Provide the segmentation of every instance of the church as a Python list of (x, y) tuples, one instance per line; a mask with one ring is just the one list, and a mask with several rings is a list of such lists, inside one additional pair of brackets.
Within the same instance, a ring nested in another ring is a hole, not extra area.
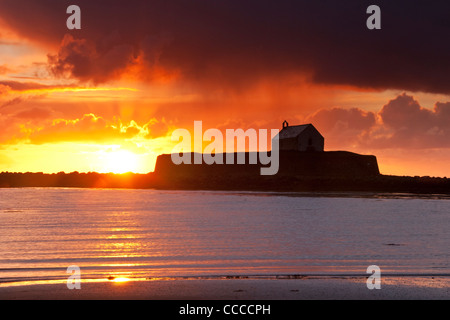
[(311, 124), (306, 124), (300, 125), (290, 126), (287, 121), (284, 121), (282, 130), (278, 134), (274, 139), (278, 137), (279, 141), (279, 151), (315, 151), (324, 152), (324, 138), (316, 128)]

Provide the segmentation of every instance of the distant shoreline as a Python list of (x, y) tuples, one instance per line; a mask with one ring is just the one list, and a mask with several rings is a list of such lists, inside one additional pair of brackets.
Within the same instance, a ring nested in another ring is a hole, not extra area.
[(76, 188), (105, 188), (179, 190), (241, 191), (280, 192), (284, 193), (291, 192), (366, 192), (389, 193), (428, 194), (441, 194), (450, 195), (450, 179), (434, 177), (420, 177), (379, 175), (368, 177), (357, 177), (291, 176), (245, 176), (227, 177), (215, 176), (189, 176), (185, 177), (165, 175), (155, 173), (141, 174), (128, 173), (124, 174), (100, 173), (59, 173), (55, 174), (33, 173), (16, 173), (2, 172), (0, 176), (0, 188), (47, 187)]
[[(41, 187), (85, 188), (113, 188), (136, 189), (235, 191), (284, 192), (367, 192), (390, 193), (431, 194), (450, 194), (450, 179), (426, 176), (420, 177), (384, 175), (380, 174), (376, 157), (369, 155), (362, 155), (345, 151), (313, 152), (283, 151), (279, 156), (279, 171), (273, 175), (261, 175), (260, 170), (264, 165), (260, 163), (250, 163), (251, 153), (245, 153), (223, 154), (236, 159), (243, 155), (244, 164), (207, 164), (203, 162), (199, 164), (174, 164), (169, 153), (158, 156), (154, 172), (145, 174), (129, 173), (122, 174), (89, 172), (85, 173), (74, 172), (70, 173), (59, 172), (55, 174), (35, 173), (16, 173), (4, 172), (0, 173), (0, 188)], [(188, 153), (186, 157), (194, 160), (196, 153)]]

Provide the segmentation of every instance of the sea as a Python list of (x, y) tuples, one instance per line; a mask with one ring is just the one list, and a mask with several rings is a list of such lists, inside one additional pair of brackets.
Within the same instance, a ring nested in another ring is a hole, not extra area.
[(332, 193), (291, 193), (99, 189), (41, 188), (19, 188), (15, 189), (0, 189), (0, 286), (67, 280), (75, 266), (84, 280), (130, 279), (229, 278), (264, 277), (285, 278), (309, 275), (362, 275), (368, 273), (369, 266), (378, 266), (382, 273), (393, 275), (450, 275), (450, 197), (440, 195), (419, 196), (408, 194)]

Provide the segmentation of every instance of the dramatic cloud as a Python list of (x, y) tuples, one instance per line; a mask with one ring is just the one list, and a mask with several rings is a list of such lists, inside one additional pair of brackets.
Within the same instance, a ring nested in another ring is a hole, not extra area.
[(369, 112), (356, 108), (349, 109), (337, 108), (320, 110), (305, 120), (314, 123), (317, 127), (326, 137), (326, 144), (332, 148), (340, 148), (351, 147), (361, 149), (417, 149), (450, 148), (450, 102), (444, 103), (436, 103), (433, 109), (424, 108), (413, 97), (406, 94), (401, 94), (383, 106), (378, 113)]
[(306, 121), (314, 124), (326, 137), (326, 142), (332, 146), (337, 147), (347, 147), (359, 142), (361, 135), (371, 130), (371, 129), (376, 123), (376, 116), (373, 112), (369, 112), (356, 108), (347, 109), (339, 108), (333, 108), (331, 109), (322, 109), (306, 119)]
[(35, 144), (65, 142), (83, 142), (106, 143), (112, 143), (126, 139), (130, 139), (140, 133), (140, 129), (135, 123), (131, 123), (127, 126), (120, 123), (115, 124), (93, 114), (85, 114), (82, 118), (73, 120), (57, 119), (50, 124), (42, 128), (35, 128), (29, 136), (29, 143)]
[(93, 43), (86, 40), (76, 40), (70, 35), (66, 35), (63, 40), (58, 55), (49, 55), (49, 64), (51, 72), (58, 77), (68, 78), (73, 77), (85, 82), (92, 81), (95, 83), (101, 83), (106, 82), (117, 77), (128, 67), (132, 65), (133, 61), (133, 47), (126, 45), (117, 45), (102, 53), (97, 51), (96, 47)]
[(28, 122), (28, 126), (24, 124), (24, 134), (22, 138), (32, 144), (71, 142), (107, 144), (121, 144), (134, 139), (139, 139), (140, 143), (148, 139), (153, 139), (167, 135), (169, 128), (164, 122), (156, 119), (152, 119), (147, 123), (141, 126), (134, 121), (128, 123), (124, 123), (119, 119), (108, 120), (93, 114), (86, 114), (80, 118), (71, 120), (63, 119), (47, 120), (50, 114), (47, 110), (37, 109), (38, 108), (17, 113), (14, 117), (21, 119), (28, 119), (31, 117), (40, 119), (43, 121), (32, 123)]
[(422, 149), (433, 148), (450, 148), (450, 103), (436, 103), (433, 110), (421, 107), (419, 103), (411, 96), (403, 94), (386, 104), (379, 113), (383, 127), (370, 135), (366, 141), (367, 144), (383, 148), (418, 148)]
[(82, 30), (68, 31), (65, 26), (65, 10), (72, 2), (47, 0), (3, 0), (0, 4), (0, 17), (9, 27), (22, 36), (59, 49), (49, 52), (49, 66), (56, 76), (68, 76), (83, 82), (102, 83), (119, 77), (127, 72), (149, 81), (174, 80), (191, 85), (197, 84), (223, 88), (243, 89), (262, 79), (275, 79), (292, 74), (305, 74), (317, 83), (350, 85), (365, 88), (450, 93), (450, 66), (448, 62), (450, 25), (448, 21), (449, 1), (377, 1), (382, 11), (382, 30), (370, 30), (366, 29), (366, 9), (372, 2), (366, 1), (338, 2), (325, 0), (315, 1), (288, 0), (278, 1), (237, 0), (223, 1), (196, 0), (114, 1), (105, 2), (81, 0), (77, 1), (82, 10)]

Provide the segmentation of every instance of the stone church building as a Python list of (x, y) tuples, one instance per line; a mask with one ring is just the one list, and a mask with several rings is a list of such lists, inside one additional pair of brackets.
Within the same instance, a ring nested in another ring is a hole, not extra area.
[(316, 128), (311, 124), (306, 124), (293, 126), (289, 126), (288, 122), (284, 121), (283, 125), (283, 129), (279, 132), (277, 136), (279, 139), (279, 151), (324, 151), (324, 138)]

